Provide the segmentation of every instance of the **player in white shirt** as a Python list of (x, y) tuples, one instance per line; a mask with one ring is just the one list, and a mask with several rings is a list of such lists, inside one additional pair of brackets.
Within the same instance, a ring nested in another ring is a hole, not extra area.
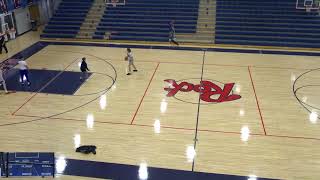
[(20, 73), (21, 83), (24, 84), (24, 78), (25, 76), (28, 85), (30, 85), (31, 84), (29, 78), (28, 74), (29, 74), (28, 68), (29, 69), (27, 64), (24, 60), (20, 60), (19, 62), (18, 60), (18, 66), (17, 66), (19, 69)]
[(135, 67), (133, 60), (134, 62), (133, 55), (133, 54), (130, 48), (127, 48), (127, 57), (126, 55), (125, 60), (129, 62), (128, 66), (128, 70), (127, 75), (131, 75), (131, 66), (132, 66), (134, 70), (132, 71), (137, 72), (136, 65)]
[(0, 85), (1, 83), (4, 89), (5, 93), (8, 93), (5, 80), (3, 77), (3, 74), (2, 67), (0, 67)]

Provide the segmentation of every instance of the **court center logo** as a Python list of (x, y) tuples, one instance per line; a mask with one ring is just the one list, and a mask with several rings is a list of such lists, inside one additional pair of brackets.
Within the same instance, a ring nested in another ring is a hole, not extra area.
[(235, 83), (223, 83), (218, 81), (212, 80), (202, 80), (197, 79), (179, 80), (178, 81), (171, 79), (166, 79), (167, 87), (164, 88), (165, 91), (167, 91), (167, 97), (172, 97), (183, 102), (195, 104), (198, 104), (199, 96), (200, 92), (200, 98), (204, 104), (220, 103), (224, 102), (233, 101), (240, 99), (242, 97), (234, 92)]

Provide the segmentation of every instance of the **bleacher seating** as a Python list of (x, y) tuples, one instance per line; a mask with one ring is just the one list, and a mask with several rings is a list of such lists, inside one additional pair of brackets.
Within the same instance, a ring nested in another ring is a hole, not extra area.
[(95, 39), (104, 39), (105, 35), (107, 32), (111, 33), (110, 39), (115, 40), (131, 40), (154, 41), (168, 41), (169, 21), (175, 20), (176, 33), (194, 33), (196, 30), (198, 14), (199, 0), (127, 0), (125, 5), (120, 5), (115, 7), (109, 6), (106, 8), (105, 13), (102, 18), (93, 37)]
[(253, 1), (245, 0), (217, 0), (216, 27), (215, 44), (222, 44), (244, 45), (263, 46), (276, 46), (295, 47), (320, 48), (320, 17), (317, 12), (307, 12), (304, 10), (296, 9), (296, 0), (257, 0)]
[(79, 30), (81, 25), (86, 17), (86, 15), (88, 12), (93, 2), (93, 0), (63, 0), (60, 4), (57, 11), (55, 13), (53, 17), (51, 18), (49, 23), (45, 28), (41, 36), (43, 38), (75, 38)]
[[(46, 38), (76, 38), (81, 38), (78, 33), (80, 28), (83, 24), (89, 25), (92, 30), (92, 34), (87, 38), (100, 39), (123, 40), (146, 41), (160, 41), (164, 42), (168, 41), (169, 22), (175, 19), (176, 34), (193, 34), (197, 32), (197, 26), (199, 7), (199, 0), (126, 0), (125, 5), (118, 5), (114, 7), (110, 5), (106, 7), (105, 11), (102, 9), (100, 17), (94, 15), (95, 9), (91, 10), (93, 14), (87, 16), (91, 6), (93, 7), (93, 0), (63, 0), (58, 9), (43, 32), (41, 37)], [(304, 47), (309, 48), (320, 48), (320, 17), (318, 12), (307, 12), (304, 10), (296, 9), (296, 0), (257, 0), (253, 1), (245, 0), (217, 0), (216, 5), (215, 30), (209, 29), (215, 33), (215, 44), (238, 45), (262, 46)], [(82, 34), (89, 34), (85, 27), (81, 27)], [(89, 24), (94, 20), (96, 21), (95, 25)], [(90, 23), (83, 23), (85, 19)]]

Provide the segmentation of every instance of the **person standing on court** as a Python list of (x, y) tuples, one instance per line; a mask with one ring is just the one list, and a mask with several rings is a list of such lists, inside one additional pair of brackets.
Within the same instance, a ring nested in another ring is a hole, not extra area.
[(31, 82), (30, 84), (29, 75), (29, 68), (27, 64), (23, 58), (24, 57), (19, 58), (20, 60), (18, 62), (18, 68), (20, 73), (21, 83), (23, 86), (24, 84), (24, 78), (26, 79), (28, 87), (29, 85), (30, 87)]
[(173, 19), (169, 24), (169, 41), (170, 43), (174, 43), (175, 45), (179, 46), (179, 44), (176, 40), (175, 33), (175, 26), (174, 28), (175, 24), (174, 26), (175, 21)]
[(80, 69), (82, 73), (81, 77), (80, 75), (80, 80), (85, 79), (89, 78), (88, 77), (88, 75), (87, 71), (90, 71), (86, 62), (86, 58), (84, 57), (83, 56), (82, 61), (80, 67)]
[(5, 80), (3, 76), (3, 71), (1, 66), (0, 69), (0, 85), (1, 83), (6, 94), (8, 93)]
[(127, 48), (127, 56), (125, 58), (126, 61), (128, 61), (128, 70), (127, 75), (131, 75), (131, 66), (132, 66), (134, 70), (132, 71), (136, 72), (139, 70), (136, 69), (136, 65), (135, 67), (133, 60), (134, 62), (133, 55), (133, 54), (130, 48)]
[(2, 36), (1, 34), (0, 41), (0, 54), (2, 54), (2, 49), (5, 49), (6, 53), (8, 53), (8, 50), (6, 46), (5, 35), (4, 33)]

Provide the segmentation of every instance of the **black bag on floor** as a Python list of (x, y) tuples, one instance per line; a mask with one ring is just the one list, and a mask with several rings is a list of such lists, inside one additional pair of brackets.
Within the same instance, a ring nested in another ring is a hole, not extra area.
[(96, 154), (96, 149), (97, 147), (93, 145), (85, 145), (78, 147), (76, 150), (76, 152), (84, 153), (85, 154), (89, 154), (91, 153)]

